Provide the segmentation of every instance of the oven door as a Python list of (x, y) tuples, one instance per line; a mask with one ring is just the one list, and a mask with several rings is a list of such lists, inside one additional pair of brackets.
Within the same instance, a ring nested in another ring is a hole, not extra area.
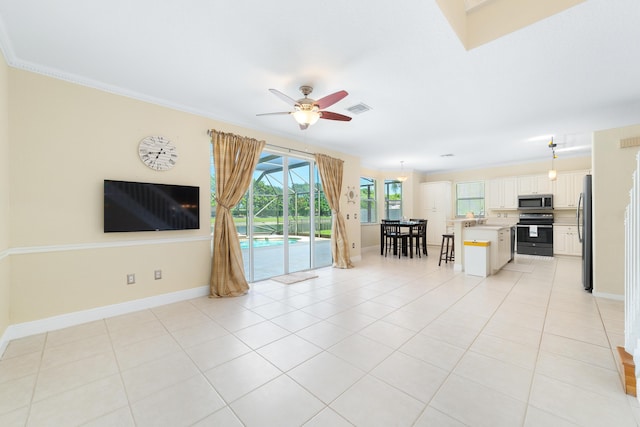
[(548, 224), (542, 225), (533, 225), (517, 224), (517, 250), (518, 254), (526, 254), (546, 256), (553, 256), (553, 226)]

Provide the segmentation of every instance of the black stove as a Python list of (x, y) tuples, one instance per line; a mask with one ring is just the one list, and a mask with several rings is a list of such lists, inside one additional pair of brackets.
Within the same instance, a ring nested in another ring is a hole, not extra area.
[(553, 213), (521, 213), (519, 216), (519, 221), (516, 226), (517, 248), (517, 253), (544, 256), (553, 256)]

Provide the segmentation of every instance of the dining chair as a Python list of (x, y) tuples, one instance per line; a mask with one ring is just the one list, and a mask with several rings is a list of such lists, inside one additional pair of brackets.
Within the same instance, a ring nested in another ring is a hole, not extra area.
[(420, 258), (423, 252), (427, 257), (428, 255), (426, 237), (427, 223), (427, 219), (413, 219), (413, 218), (409, 220), (419, 223), (415, 228), (411, 238), (416, 243), (411, 245), (416, 249), (416, 252)]
[(386, 258), (389, 249), (397, 251), (398, 257), (401, 257), (404, 248), (405, 252), (406, 250), (409, 237), (409, 233), (402, 233), (400, 230), (399, 221), (393, 221), (389, 222), (383, 221), (384, 254)]

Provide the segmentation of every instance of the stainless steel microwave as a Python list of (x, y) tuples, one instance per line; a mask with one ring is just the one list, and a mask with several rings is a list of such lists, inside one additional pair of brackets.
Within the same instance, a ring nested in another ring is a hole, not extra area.
[(534, 195), (522, 195), (518, 196), (518, 209), (523, 210), (549, 210), (553, 209), (553, 194), (536, 194)]

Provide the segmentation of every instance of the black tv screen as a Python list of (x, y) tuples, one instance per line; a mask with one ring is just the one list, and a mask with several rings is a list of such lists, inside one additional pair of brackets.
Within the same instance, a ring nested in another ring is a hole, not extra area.
[(110, 180), (104, 180), (104, 232), (125, 232), (199, 229), (199, 187), (189, 186), (134, 182)]

